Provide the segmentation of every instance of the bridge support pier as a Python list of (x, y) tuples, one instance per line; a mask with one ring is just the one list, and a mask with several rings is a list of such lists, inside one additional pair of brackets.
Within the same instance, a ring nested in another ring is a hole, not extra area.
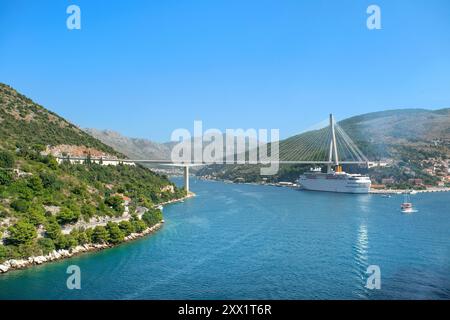
[(184, 168), (184, 186), (187, 193), (189, 193), (189, 167), (187, 164)]

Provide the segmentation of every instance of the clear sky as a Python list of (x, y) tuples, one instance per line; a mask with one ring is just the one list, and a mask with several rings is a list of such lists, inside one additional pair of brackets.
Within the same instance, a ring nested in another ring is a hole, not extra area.
[[(36, 101), (80, 126), (115, 130), (130, 136), (167, 141), (175, 128), (193, 128), (193, 120), (202, 120), (206, 128), (279, 128), (281, 137), (288, 137), (324, 119), (332, 111), (338, 119), (362, 113), (395, 108), (420, 107), (436, 109), (450, 106), (450, 0), (370, 0), (323, 1), (277, 0), (148, 0), (138, 1), (66, 0), (42, 1), (0, 0), (0, 82), (7, 83)], [(368, 30), (366, 26), (366, 9), (372, 3), (381, 7), (382, 30)], [(68, 30), (66, 26), (66, 7), (76, 3), (81, 9), (81, 30)]]

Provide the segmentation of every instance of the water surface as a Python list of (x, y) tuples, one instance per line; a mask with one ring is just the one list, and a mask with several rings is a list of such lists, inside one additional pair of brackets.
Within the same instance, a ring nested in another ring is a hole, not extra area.
[[(164, 210), (166, 225), (154, 235), (101, 252), (85, 254), (71, 259), (0, 275), (0, 299), (249, 299), (450, 299), (450, 193), (416, 194), (412, 199), (419, 212), (409, 215), (401, 214), (399, 207), (403, 197), (384, 198), (378, 195), (354, 195), (298, 191), (290, 189), (266, 186), (225, 184), (220, 182), (193, 180), (190, 187), (198, 196), (185, 202), (169, 205)], [(68, 290), (66, 286), (66, 268), (72, 264), (79, 265), (82, 275), (81, 290)], [(370, 290), (365, 288), (367, 277), (366, 270), (369, 265), (378, 265), (381, 270), (381, 290)]]

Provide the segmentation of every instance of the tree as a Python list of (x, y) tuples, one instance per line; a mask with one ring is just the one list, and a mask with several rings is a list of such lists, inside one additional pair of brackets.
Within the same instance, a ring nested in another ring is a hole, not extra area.
[(8, 243), (16, 245), (25, 244), (31, 243), (37, 236), (36, 230), (34, 226), (28, 222), (24, 221), (25, 220), (21, 220), (14, 225), (8, 228), (10, 234), (7, 240)]
[(8, 259), (10, 254), (9, 255), (9, 251), (7, 247), (1, 244), (0, 245), (0, 263), (1, 263)]
[(0, 168), (13, 168), (15, 163), (15, 159), (13, 154), (7, 151), (0, 151)]
[(92, 236), (92, 241), (95, 243), (104, 243), (108, 242), (109, 238), (109, 234), (105, 227), (101, 226), (96, 226), (93, 231)]
[(121, 221), (119, 224), (119, 228), (121, 229), (125, 236), (131, 235), (130, 234), (135, 232), (134, 228), (131, 222), (129, 221)]
[(95, 215), (96, 209), (94, 206), (87, 204), (83, 204), (81, 208), (81, 213), (85, 219), (87, 219), (91, 218)]
[(31, 189), (36, 192), (40, 192), (43, 190), (44, 186), (43, 186), (41, 178), (38, 176), (34, 175), (30, 177), (29, 176), (27, 183), (28, 187)]
[(58, 223), (61, 225), (72, 223), (77, 221), (79, 217), (80, 213), (76, 210), (70, 209), (67, 207), (63, 207), (57, 215), (56, 220), (57, 218)]
[(55, 170), (58, 168), (58, 163), (56, 159), (51, 155), (47, 155), (47, 160), (46, 162), (49, 168)]
[(115, 195), (117, 196), (110, 196), (105, 199), (105, 204), (113, 208), (113, 210), (119, 213), (122, 213), (124, 209), (123, 206), (123, 199), (119, 196)]
[(151, 209), (149, 210), (143, 214), (142, 219), (147, 225), (147, 226), (151, 227), (158, 223), (162, 220), (163, 216), (161, 211), (157, 209)]
[(27, 212), (31, 204), (30, 202), (23, 199), (19, 199), (14, 201), (9, 205), (18, 212)]
[(54, 250), (55, 250), (55, 245), (52, 239), (48, 238), (41, 238), (39, 239), (38, 239), (37, 243), (41, 249), (43, 255), (46, 255)]
[(134, 220), (133, 222), (132, 220), (133, 227), (135, 230), (135, 232), (140, 233), (144, 231), (147, 227), (146, 223), (144, 221), (140, 220)]
[(80, 245), (83, 245), (89, 243), (91, 241), (87, 234), (87, 232), (83, 231), (79, 231), (78, 234), (77, 240)]
[(68, 235), (60, 234), (56, 240), (55, 241), (55, 245), (57, 249), (69, 249), (78, 245), (77, 239), (76, 239), (71, 235), (70, 234)]
[(56, 219), (54, 216), (51, 216), (47, 218), (47, 222), (45, 225), (46, 235), (53, 240), (56, 240), (61, 234), (61, 228)]
[(58, 185), (56, 175), (51, 173), (45, 172), (41, 172), (40, 175), (41, 180), (44, 188), (49, 189), (58, 189)]
[(116, 223), (108, 222), (106, 228), (109, 234), (109, 242), (113, 244), (117, 244), (118, 243), (123, 242), (124, 238), (124, 234)]
[(2, 168), (0, 168), (0, 185), (10, 185), (10, 184), (12, 181), (12, 177), (10, 171), (8, 171)]
[(29, 209), (27, 219), (28, 217), (28, 221), (35, 226), (46, 223), (45, 212), (42, 206), (34, 206)]

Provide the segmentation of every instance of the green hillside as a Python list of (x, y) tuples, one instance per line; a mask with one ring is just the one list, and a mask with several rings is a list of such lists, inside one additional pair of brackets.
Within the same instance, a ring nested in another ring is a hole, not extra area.
[[(160, 211), (153, 209), (153, 205), (183, 196), (184, 190), (177, 189), (166, 177), (158, 175), (143, 167), (122, 165), (114, 166), (104, 166), (90, 163), (75, 165), (67, 163), (58, 164), (53, 156), (42, 152), (47, 146), (66, 145), (89, 147), (112, 155), (121, 156), (118, 152), (85, 133), (72, 124), (20, 94), (8, 86), (0, 84), (0, 262), (12, 258), (24, 258), (34, 255), (46, 254), (53, 249), (67, 249), (80, 244), (95, 242), (117, 243), (132, 232), (138, 232), (160, 221), (162, 217)], [(110, 218), (123, 216), (126, 197), (130, 198), (128, 206), (130, 216), (129, 223), (114, 224), (89, 230), (75, 229), (69, 234), (62, 234), (62, 228), (77, 222), (88, 222), (99, 217)], [(151, 209), (142, 216), (142, 220), (135, 215), (136, 209), (140, 206)]]
[(1, 145), (8, 148), (19, 147), (23, 145), (42, 145), (40, 146), (66, 144), (70, 145), (90, 147), (114, 155), (121, 155), (110, 147), (102, 143), (74, 125), (54, 113), (35, 103), (9, 86), (4, 84), (0, 83), (0, 133)]

